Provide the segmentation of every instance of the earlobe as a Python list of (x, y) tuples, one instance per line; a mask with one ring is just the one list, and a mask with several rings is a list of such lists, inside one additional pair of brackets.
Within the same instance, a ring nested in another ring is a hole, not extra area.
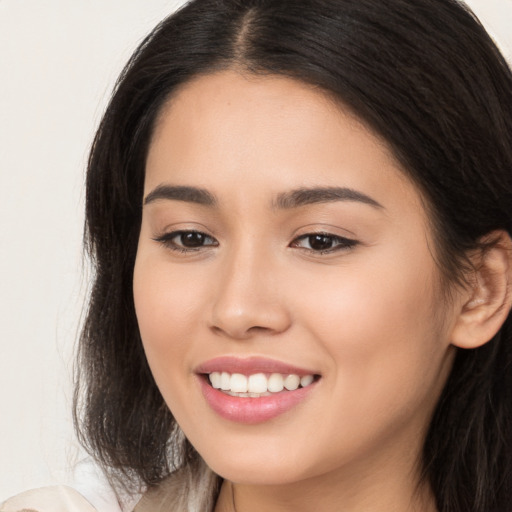
[(489, 244), (475, 259), (474, 263), (475, 269), (458, 317), (453, 329), (451, 339), (452, 344), (460, 348), (473, 349), (483, 345), (492, 339), (502, 326), (510, 312), (512, 304), (512, 241), (508, 233), (504, 231), (494, 231), (485, 237), (484, 244)]

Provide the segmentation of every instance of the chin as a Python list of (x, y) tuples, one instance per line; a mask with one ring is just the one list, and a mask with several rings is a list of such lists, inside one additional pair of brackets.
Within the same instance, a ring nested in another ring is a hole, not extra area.
[(296, 473), (297, 467), (293, 468), (286, 464), (275, 465), (259, 461), (252, 463), (246, 460), (242, 461), (233, 460), (229, 461), (216, 461), (212, 464), (207, 463), (212, 470), (221, 477), (234, 483), (246, 485), (287, 485), (304, 479), (307, 475)]
[(260, 442), (246, 443), (241, 443), (235, 446), (220, 442), (216, 447), (209, 447), (199, 452), (209, 467), (217, 474), (223, 478), (238, 484), (253, 485), (285, 485), (300, 481), (323, 473), (330, 468), (324, 467), (328, 461), (326, 457), (322, 457), (320, 461), (312, 460), (304, 450), (302, 444), (291, 444), (276, 440), (258, 441)]

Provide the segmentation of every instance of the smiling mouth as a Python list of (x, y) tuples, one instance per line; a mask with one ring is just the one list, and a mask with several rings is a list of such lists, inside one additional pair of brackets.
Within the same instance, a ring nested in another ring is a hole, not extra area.
[(300, 388), (306, 388), (318, 380), (320, 376), (316, 374), (309, 374), (300, 376), (296, 374), (266, 373), (258, 373), (247, 375), (239, 373), (220, 372), (216, 371), (204, 375), (207, 382), (215, 389), (222, 392), (227, 395), (237, 397), (245, 397), (256, 398), (270, 396), (280, 393), (284, 393), (296, 390)]

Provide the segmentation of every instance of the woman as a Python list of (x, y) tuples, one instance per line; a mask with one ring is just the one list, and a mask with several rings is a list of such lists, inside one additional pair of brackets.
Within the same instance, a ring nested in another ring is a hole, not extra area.
[(96, 267), (96, 279), (81, 340), (76, 421), (81, 440), (119, 486), (131, 493), (145, 491), (134, 511), (183, 510), (247, 511), (258, 510), (505, 512), (512, 508), (511, 304), (512, 300), (512, 74), (478, 20), (460, 3), (450, 0), (279, 0), (195, 0), (165, 21), (143, 42), (122, 73), (91, 150), (87, 182), (87, 246)]

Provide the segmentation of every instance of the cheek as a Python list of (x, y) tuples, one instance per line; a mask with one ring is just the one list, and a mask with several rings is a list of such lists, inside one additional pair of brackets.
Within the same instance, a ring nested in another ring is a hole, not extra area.
[(413, 347), (417, 338), (429, 337), (432, 332), (432, 301), (430, 290), (426, 287), (411, 287), (409, 282), (404, 286), (396, 282), (387, 287), (385, 283), (372, 281), (365, 284), (360, 278), (355, 281), (351, 279), (344, 282), (336, 294), (325, 298), (324, 307), (319, 310), (317, 325), (322, 331), (325, 326), (325, 336), (320, 334), (321, 338), (329, 339), (333, 337), (343, 342), (334, 344), (341, 350), (346, 349), (355, 355), (359, 353), (366, 358), (369, 353), (377, 353), (380, 349), (387, 350), (402, 344)]
[(168, 264), (146, 255), (141, 251), (137, 258), (134, 271), (134, 300), (138, 324), (145, 353), (154, 379), (167, 405), (175, 417), (192, 419), (196, 412), (189, 407), (187, 399), (194, 384), (193, 361), (190, 349), (192, 339), (200, 339), (200, 324), (197, 312), (201, 303), (201, 296), (196, 285), (188, 279), (186, 275)]
[[(383, 257), (377, 262), (370, 261), (337, 270), (327, 269), (328, 275), (316, 274), (306, 281), (302, 280), (301, 293), (296, 295), (299, 299), (296, 304), (301, 316), (315, 320), (311, 323), (319, 332), (319, 338), (343, 340), (342, 346), (364, 349), (366, 347), (375, 349), (378, 345), (387, 346), (399, 341), (405, 336), (410, 339), (420, 332), (430, 332), (437, 301), (432, 283), (434, 272), (431, 262), (415, 265), (404, 265), (394, 262), (392, 253), (386, 261)], [(320, 285), (328, 282), (328, 286)]]
[(158, 382), (158, 374), (165, 371), (164, 366), (187, 363), (183, 359), (190, 342), (190, 338), (199, 327), (197, 312), (201, 303), (201, 297), (198, 286), (188, 280), (186, 275), (178, 269), (174, 269), (167, 264), (146, 256), (142, 252), (137, 257), (134, 272), (134, 299), (137, 318), (142, 340), (147, 357), (155, 377)]
[(370, 410), (378, 410), (403, 405), (407, 407), (406, 402), (425, 398), (428, 388), (438, 388), (439, 375), (449, 342), (443, 319), (435, 313), (440, 303), (433, 285), (433, 278), (436, 274), (431, 261), (417, 265), (403, 265), (382, 261), (360, 272), (354, 271), (344, 273), (333, 283), (328, 292), (312, 294), (300, 313), (308, 329), (313, 332), (317, 340), (322, 340), (323, 349), (330, 360), (332, 375), (336, 376), (336, 392), (343, 394), (359, 408), (366, 402)]

